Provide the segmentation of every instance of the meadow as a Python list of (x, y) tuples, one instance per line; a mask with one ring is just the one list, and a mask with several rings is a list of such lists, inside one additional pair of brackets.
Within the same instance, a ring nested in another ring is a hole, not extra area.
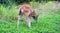
[[(36, 3), (31, 2), (31, 5), (38, 10), (36, 10), (37, 12), (35, 13), (39, 14), (38, 20), (36, 24), (32, 18), (32, 24), (31, 22), (32, 26), (30, 29), (29, 29), (26, 24), (25, 21), (21, 21), (19, 27), (18, 29), (17, 27), (17, 19), (18, 13), (18, 9), (16, 4), (14, 4), (10, 7), (11, 6), (5, 6), (1, 4), (0, 5), (0, 33), (60, 33), (60, 10), (59, 5), (60, 3), (49, 2), (47, 3), (42, 3), (34, 2)], [(58, 7), (55, 8), (52, 6), (56, 5)], [(23, 18), (24, 17), (20, 18), (23, 19)]]

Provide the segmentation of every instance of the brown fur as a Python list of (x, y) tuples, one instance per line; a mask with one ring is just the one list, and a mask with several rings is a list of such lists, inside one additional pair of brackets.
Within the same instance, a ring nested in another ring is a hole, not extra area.
[(24, 4), (20, 6), (19, 9), (19, 14), (18, 19), (18, 23), (19, 25), (20, 15), (23, 15), (24, 16), (29, 28), (31, 27), (31, 24), (30, 17), (33, 17), (34, 20), (37, 21), (37, 16), (34, 9), (30, 6), (32, 5), (26, 4)]

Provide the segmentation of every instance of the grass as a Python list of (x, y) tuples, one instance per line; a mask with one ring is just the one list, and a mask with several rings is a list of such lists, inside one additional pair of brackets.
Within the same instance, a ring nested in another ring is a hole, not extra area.
[[(0, 17), (1, 19), (10, 20), (16, 19), (18, 14), (18, 12), (16, 6), (17, 5), (10, 6), (12, 7), (8, 6), (0, 5)], [(12, 19), (12, 18), (13, 18), (14, 19)]]
[[(10, 9), (9, 6), (6, 7), (4, 5), (0, 5), (0, 33), (60, 33), (60, 10), (58, 9), (58, 10), (36, 10), (40, 12), (37, 12), (37, 14), (39, 14), (38, 20), (36, 24), (32, 18), (32, 23), (31, 23), (32, 24), (32, 27), (29, 29), (26, 24), (25, 21), (22, 21), (20, 22), (19, 28), (17, 28), (17, 15), (18, 15), (18, 11), (17, 11), (18, 9), (15, 8), (16, 7), (16, 5), (12, 5)], [(53, 12), (55, 12), (53, 13)], [(51, 4), (51, 3), (50, 3)], [(39, 13), (40, 13), (40, 14)]]
[(17, 22), (15, 21), (12, 22), (0, 20), (0, 33), (3, 33), (1, 32), (6, 33), (4, 32), (9, 33), (20, 33), (18, 32), (23, 33), (42, 33), (40, 32), (45, 33), (60, 33), (60, 22), (59, 22), (60, 20), (60, 16), (56, 15), (51, 15), (53, 16), (46, 17), (38, 18), (38, 22), (36, 23), (32, 22), (32, 27), (29, 29), (25, 23), (26, 22), (21, 22), (19, 27), (21, 27), (17, 29), (16, 26), (17, 26)]

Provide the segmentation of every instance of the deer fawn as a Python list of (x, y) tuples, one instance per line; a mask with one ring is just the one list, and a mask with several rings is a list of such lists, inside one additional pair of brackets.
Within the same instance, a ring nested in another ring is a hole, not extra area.
[(35, 10), (31, 7), (32, 6), (28, 4), (24, 4), (20, 6), (19, 9), (18, 21), (17, 26), (19, 26), (19, 22), (21, 17), (19, 16), (23, 15), (25, 19), (25, 21), (26, 21), (29, 28), (31, 27), (31, 18), (30, 20), (31, 16), (37, 23), (37, 19), (38, 17), (35, 12)]

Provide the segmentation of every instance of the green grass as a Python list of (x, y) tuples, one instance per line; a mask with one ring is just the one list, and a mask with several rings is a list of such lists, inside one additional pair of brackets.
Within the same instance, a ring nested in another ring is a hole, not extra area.
[(3, 33), (1, 32), (6, 33), (4, 32), (9, 33), (42, 33), (40, 32), (45, 33), (60, 33), (60, 16), (56, 15), (51, 15), (53, 16), (46, 17), (38, 18), (38, 22), (36, 23), (32, 22), (32, 27), (29, 29), (24, 21), (20, 23), (20, 24), (19, 28), (15, 27), (17, 26), (17, 22), (15, 21), (10, 22), (8, 21), (0, 20), (0, 33)]
[(18, 10), (16, 6), (17, 5), (12, 4), (14, 5), (8, 6), (0, 5), (0, 17), (1, 19), (10, 20), (16, 19), (18, 14)]
[[(32, 23), (31, 23), (32, 24), (32, 27), (30, 29), (27, 27), (27, 24), (25, 23), (25, 21), (21, 21), (19, 25), (19, 28), (17, 28), (17, 15), (18, 15), (18, 9), (16, 9), (16, 5), (13, 4), (11, 7), (11, 8), (8, 6), (6, 7), (4, 5), (0, 5), (0, 33), (60, 33), (60, 10), (58, 9), (58, 10), (50, 10), (50, 9), (49, 10), (36, 10), (40, 12), (37, 12), (37, 14), (39, 14), (38, 20), (36, 24), (32, 18)], [(51, 3), (49, 3), (50, 5)], [(49, 5), (47, 5), (48, 7)], [(33, 1), (32, 4), (33, 4)], [(37, 4), (37, 3), (34, 3)], [(36, 5), (37, 6), (37, 5)], [(45, 5), (46, 6), (46, 5)], [(35, 7), (35, 6), (34, 7)], [(40, 13), (40, 14), (39, 14)], [(23, 19), (23, 18), (22, 19)]]

